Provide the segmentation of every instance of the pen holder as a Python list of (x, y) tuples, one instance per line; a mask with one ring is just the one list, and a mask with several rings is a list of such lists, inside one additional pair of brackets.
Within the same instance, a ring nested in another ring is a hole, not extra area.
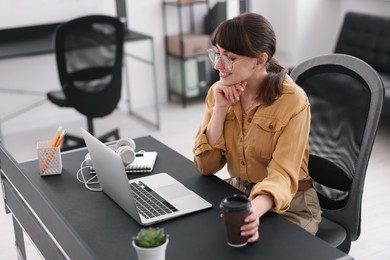
[(51, 141), (39, 141), (37, 144), (37, 153), (39, 164), (40, 175), (43, 176), (62, 174), (62, 161), (61, 156), (60, 147), (52, 147), (51, 145)]

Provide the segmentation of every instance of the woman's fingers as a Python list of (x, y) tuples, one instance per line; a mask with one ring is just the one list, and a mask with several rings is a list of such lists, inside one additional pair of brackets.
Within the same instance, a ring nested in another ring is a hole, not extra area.
[(215, 91), (215, 95), (217, 102), (218, 106), (228, 106), (235, 103), (240, 100), (240, 98), (241, 94), (245, 91), (247, 82), (241, 82), (236, 84), (228, 86), (220, 84), (216, 86)]
[(242, 94), (245, 90), (247, 82), (241, 82), (230, 86), (224, 86), (223, 89), (225, 96), (230, 102), (234, 103), (240, 100), (241, 93)]
[(222, 90), (226, 99), (230, 101), (232, 103), (234, 103), (238, 101), (236, 98), (237, 98), (237, 95), (233, 88), (230, 85), (229, 87), (225, 86)]
[(248, 243), (252, 243), (257, 241), (259, 237), (259, 233), (257, 230), (254, 235), (250, 237), (247, 241)]
[(247, 236), (249, 237), (248, 242), (254, 242), (258, 240), (259, 234), (260, 218), (251, 208), (251, 213), (247, 216), (245, 220), (245, 224), (241, 227), (241, 235), (243, 236)]

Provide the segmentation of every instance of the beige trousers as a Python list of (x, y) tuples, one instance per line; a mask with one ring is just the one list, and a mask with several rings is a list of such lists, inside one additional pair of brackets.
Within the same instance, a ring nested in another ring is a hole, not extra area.
[[(314, 188), (311, 188), (303, 192), (297, 192), (290, 204), (289, 209), (285, 212), (280, 214), (290, 221), (298, 225), (307, 231), (314, 235), (318, 232), (318, 226), (321, 221), (321, 214), (322, 212), (319, 203), (317, 194)], [(232, 178), (225, 180), (230, 184), (237, 188), (243, 192), (248, 196), (252, 187), (248, 187), (247, 185), (243, 185), (242, 181), (239, 180), (239, 178)]]

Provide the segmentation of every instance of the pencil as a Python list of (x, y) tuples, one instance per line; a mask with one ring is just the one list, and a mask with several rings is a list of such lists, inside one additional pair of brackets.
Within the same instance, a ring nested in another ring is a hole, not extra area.
[(58, 139), (55, 145), (55, 147), (56, 147), (60, 146), (65, 136), (65, 134), (66, 130), (63, 130), (61, 134), (60, 134)]
[(55, 146), (59, 138), (62, 128), (62, 126), (60, 126), (57, 130), (57, 131), (54, 138), (53, 139), (51, 145), (52, 147), (56, 147)]

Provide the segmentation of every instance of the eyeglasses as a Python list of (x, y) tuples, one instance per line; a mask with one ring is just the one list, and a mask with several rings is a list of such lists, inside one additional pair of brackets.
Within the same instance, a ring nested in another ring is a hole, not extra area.
[(230, 71), (233, 69), (233, 65), (234, 61), (230, 59), (230, 58), (225, 55), (217, 53), (215, 50), (210, 48), (209, 50), (208, 48), (208, 55), (213, 64), (215, 65), (220, 58), (223, 63), (224, 67), (224, 68), (229, 71)]

